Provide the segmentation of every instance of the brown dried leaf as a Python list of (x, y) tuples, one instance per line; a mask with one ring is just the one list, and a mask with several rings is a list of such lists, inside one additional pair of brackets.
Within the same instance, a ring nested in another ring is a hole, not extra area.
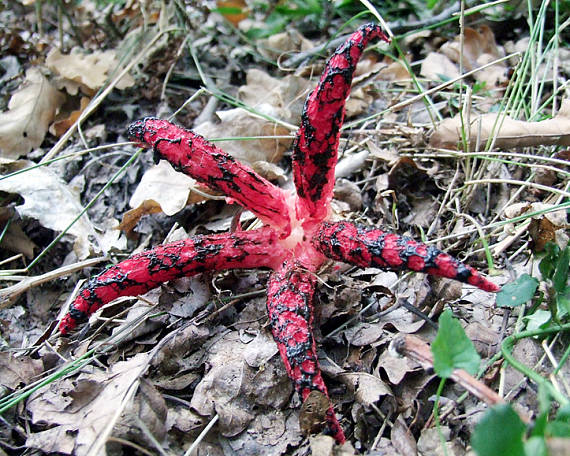
[[(57, 231), (63, 231), (75, 220), (83, 209), (78, 196), (73, 189), (48, 167), (30, 169), (0, 182), (0, 191), (19, 194), (24, 200), (24, 204), (15, 207), (21, 217), (28, 217), (38, 220), (42, 226)], [(90, 239), (90, 235), (97, 239), (97, 235), (87, 215), (83, 214), (69, 229), (67, 233), (75, 238), (74, 249), (79, 259), (86, 259), (93, 248)], [(14, 163), (10, 171), (14, 171), (28, 167), (33, 163), (25, 161)]]
[[(92, 373), (82, 375), (74, 381), (69, 378), (61, 379), (50, 384), (31, 396), (27, 404), (27, 409), (31, 414), (33, 423), (40, 423), (54, 426), (50, 433), (37, 435), (31, 434), (27, 442), (28, 447), (41, 449), (48, 447), (57, 452), (69, 454), (69, 436), (75, 445), (73, 454), (80, 456), (87, 454), (94, 443), (103, 431), (107, 428), (110, 418), (116, 415), (118, 407), (126, 406), (125, 399), (131, 387), (140, 379), (147, 367), (150, 358), (148, 354), (138, 354), (129, 360), (115, 363), (109, 371), (97, 370)], [(51, 440), (57, 435), (62, 436), (60, 440)], [(58, 433), (57, 428), (63, 431)]]
[(395, 421), (391, 433), (391, 440), (392, 444), (397, 450), (399, 455), (404, 456), (417, 456), (417, 447), (416, 442), (405, 421), (401, 414), (399, 415)]
[[(560, 111), (554, 118), (538, 122), (529, 122), (517, 120), (497, 114), (486, 114), (478, 117), (472, 116), (472, 122), (470, 132), (466, 132), (467, 137), (471, 139), (471, 150), (475, 145), (476, 139), (479, 134), (479, 143), (485, 145), (491, 136), (496, 137), (495, 147), (505, 149), (544, 145), (555, 145), (570, 146), (570, 99), (565, 99), (562, 103)], [(462, 150), (461, 137), (462, 126), (461, 119), (458, 115), (441, 123), (430, 139), (430, 145), (435, 148), (454, 149)]]
[[(247, 105), (254, 107), (283, 120), (297, 124), (303, 108), (305, 98), (309, 91), (313, 88), (315, 83), (301, 77), (293, 75), (289, 75), (281, 78), (274, 78), (267, 73), (258, 69), (252, 69), (247, 72), (246, 79), (246, 84), (240, 87), (238, 91), (238, 98)], [(286, 130), (284, 134), (288, 134)]]
[[(34, 252), (36, 245), (26, 234), (20, 225), (20, 221), (13, 221), (8, 227), (8, 228), (0, 240), (0, 247), (15, 253), (21, 253), (29, 259), (33, 258)], [(14, 215), (14, 211), (6, 208), (0, 208), (0, 223), (5, 226), (5, 223)]]
[[(243, 108), (238, 108), (230, 110), (217, 112), (217, 116), (221, 119), (221, 123), (206, 122), (197, 126), (193, 131), (209, 139), (236, 137), (267, 136), (276, 136), (288, 135), (289, 130), (284, 127), (262, 118), (254, 116)], [(293, 137), (276, 139), (272, 138), (265, 139), (239, 140), (225, 141), (216, 144), (239, 161), (249, 164), (259, 161), (264, 161), (275, 163), (280, 161), (285, 151), (290, 147)], [(271, 113), (274, 113), (274, 109), (270, 108)]]
[[(71, 95), (77, 94), (77, 82), (83, 87), (85, 93), (90, 94), (104, 86), (104, 85), (118, 67), (120, 63), (114, 50), (100, 51), (96, 51), (89, 54), (85, 53), (85, 50), (78, 48), (74, 48), (69, 55), (64, 55), (56, 48), (51, 50), (46, 59), (46, 65), (56, 74), (60, 75), (63, 79), (62, 83)], [(120, 90), (133, 86), (135, 82), (133, 78), (127, 74), (117, 83), (116, 88)], [(72, 81), (71, 85), (68, 81)]]
[[(222, 435), (227, 436), (235, 436), (247, 428), (255, 417), (254, 410), (256, 404), (274, 408), (279, 408), (287, 402), (291, 393), (292, 387), (281, 364), (277, 370), (275, 365), (279, 360), (275, 357), (265, 363), (262, 370), (251, 368), (246, 361), (246, 355), (250, 362), (264, 358), (268, 351), (265, 342), (259, 345), (251, 341), (249, 345), (241, 342), (237, 332), (230, 332), (222, 338), (209, 350), (206, 364), (210, 366), (209, 370), (195, 389), (191, 402), (191, 407), (203, 416), (210, 416), (217, 412), (220, 416), (219, 428)], [(261, 352), (256, 355), (255, 351)]]
[(406, 357), (394, 356), (389, 350), (385, 350), (380, 356), (378, 363), (378, 368), (382, 368), (386, 373), (391, 384), (398, 385), (404, 378), (407, 373), (416, 371), (420, 368), (418, 364)]
[(434, 81), (453, 79), (460, 76), (458, 67), (450, 58), (443, 54), (436, 52), (430, 52), (426, 57), (422, 63), (421, 70), (421, 75)]
[(259, 52), (265, 57), (272, 60), (276, 60), (286, 53), (297, 52), (306, 52), (313, 48), (313, 43), (305, 38), (301, 33), (294, 29), (290, 29), (284, 32), (272, 35), (266, 39), (262, 39), (258, 41)]
[(0, 385), (11, 390), (16, 389), (19, 385), (29, 384), (35, 377), (43, 372), (43, 362), (39, 359), (32, 359), (28, 357), (17, 357), (13, 354), (9, 352), (0, 352)]
[(91, 99), (87, 97), (81, 97), (79, 109), (66, 113), (65, 117), (61, 118), (60, 119), (58, 115), (59, 120), (56, 120), (50, 127), (50, 132), (55, 136), (59, 137), (63, 135), (77, 120), (88, 105)]
[[(130, 234), (142, 216), (150, 214), (162, 212), (170, 216), (176, 214), (189, 204), (197, 203), (207, 199), (202, 193), (214, 195), (214, 193), (204, 188), (193, 179), (175, 170), (169, 162), (162, 160), (157, 164), (149, 168), (144, 174), (129, 202), (132, 209), (124, 214), (121, 222), (117, 228)], [(201, 193), (193, 192), (195, 188)]]
[(339, 380), (343, 381), (350, 390), (354, 392), (355, 397), (359, 403), (367, 407), (371, 406), (384, 396), (394, 396), (388, 385), (379, 378), (365, 372), (355, 372), (353, 373), (343, 373), (338, 376)]
[(313, 390), (302, 404), (299, 417), (299, 421), (301, 432), (305, 435), (318, 434), (322, 432), (326, 425), (326, 413), (330, 405), (330, 401), (321, 391)]
[[(463, 63), (465, 70), (470, 71), (500, 58), (504, 56), (504, 50), (497, 46), (492, 30), (488, 26), (484, 25), (477, 30), (469, 27), (465, 29), (463, 48)], [(478, 81), (486, 83), (486, 88), (491, 89), (502, 86), (507, 79), (506, 75), (507, 66), (505, 62), (494, 65), (476, 73), (475, 77)], [(446, 43), (440, 48), (440, 52), (454, 62), (459, 63), (461, 56), (461, 45), (459, 34), (454, 40)]]
[(553, 224), (546, 216), (531, 219), (529, 227), (529, 233), (534, 245), (534, 252), (540, 252), (544, 251), (545, 247), (548, 242), (555, 242), (556, 238), (556, 231), (567, 226), (566, 224), (561, 226)]
[(394, 61), (386, 56), (383, 62), (388, 65), (380, 71), (378, 77), (383, 80), (397, 82), (409, 82), (411, 79), (409, 72), (405, 65), (398, 61)]
[(58, 108), (63, 102), (63, 95), (53, 87), (37, 68), (31, 68), (26, 73), (26, 79), (17, 92), (13, 94), (8, 105), (8, 111), (0, 113), (0, 157), (14, 160), (40, 146), (47, 132), (49, 125), (54, 118)]
[[(568, 236), (566, 232), (568, 227), (567, 220), (567, 216), (565, 210), (559, 210), (532, 217), (531, 221), (532, 229), (531, 236), (536, 244), (535, 249), (544, 249), (544, 244), (550, 240), (555, 242), (563, 249), (568, 242)], [(509, 219), (521, 216), (525, 214), (552, 208), (553, 205), (536, 202), (534, 203), (515, 203), (505, 208), (504, 213), (506, 219)], [(512, 241), (512, 238), (520, 235), (519, 230), (527, 231), (526, 226), (515, 228), (513, 224), (507, 224), (503, 229), (508, 236), (495, 246), (494, 251), (501, 251), (505, 245)]]
[[(218, 8), (222, 9), (222, 13), (221, 13), (223, 17), (235, 26), (237, 26), (240, 22), (248, 17), (249, 13), (246, 1), (244, 0), (217, 0), (216, 4)], [(224, 12), (223, 9), (228, 9), (228, 11), (231, 11), (231, 9), (239, 10), (239, 12), (234, 12)]]

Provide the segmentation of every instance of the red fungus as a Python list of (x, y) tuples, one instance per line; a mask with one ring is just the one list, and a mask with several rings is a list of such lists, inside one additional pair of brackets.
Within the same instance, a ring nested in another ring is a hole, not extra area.
[[(88, 281), (72, 304), (69, 312), (60, 323), (60, 331), (65, 334), (103, 305), (120, 296), (142, 294), (169, 280), (212, 270), (267, 267), (274, 270), (268, 283), (267, 308), (273, 335), (289, 376), (304, 401), (315, 390), (329, 396), (320, 371), (313, 331), (313, 310), (316, 281), (314, 272), (328, 258), (364, 267), (371, 266), (392, 269), (407, 269), (452, 278), (494, 292), (498, 287), (480, 275), (477, 271), (435, 248), (395, 234), (353, 223), (328, 221), (340, 131), (343, 122), (345, 105), (356, 64), (368, 42), (376, 37), (388, 41), (378, 25), (368, 24), (359, 28), (329, 59), (319, 83), (306, 101), (293, 152), (293, 173), (297, 194), (291, 195), (267, 181), (256, 173), (198, 135), (164, 120), (149, 118), (134, 123), (129, 129), (129, 136), (145, 147), (152, 147), (157, 156), (168, 160), (179, 170), (227, 196), (229, 202), (236, 202), (253, 212), (267, 225), (257, 230), (214, 235), (195, 236), (186, 240), (156, 247), (110, 267)], [(326, 413), (327, 432), (340, 444), (346, 440), (331, 405)]]

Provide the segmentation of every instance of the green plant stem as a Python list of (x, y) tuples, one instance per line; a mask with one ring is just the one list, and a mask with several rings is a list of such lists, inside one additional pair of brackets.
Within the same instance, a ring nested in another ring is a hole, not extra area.
[(434, 405), (434, 418), (440, 441), (443, 451), (444, 455), (447, 456), (446, 440), (442, 432), (439, 417), (439, 400), (445, 384), (447, 378), (441, 378), (438, 387), (436, 394), (436, 397)]
[(515, 359), (511, 351), (516, 341), (526, 338), (545, 335), (570, 330), (570, 323), (568, 323), (557, 327), (525, 331), (512, 335), (504, 339), (501, 345), (501, 352), (504, 358), (509, 364), (539, 385), (545, 388), (554, 399), (562, 406), (566, 406), (570, 405), (570, 400), (554, 387), (552, 383), (530, 368)]
[(71, 372), (81, 368), (91, 362), (91, 357), (97, 349), (93, 348), (77, 359), (70, 363), (64, 366), (59, 370), (49, 376), (31, 388), (23, 392), (21, 392), (12, 398), (8, 397), (1, 400), (0, 403), (0, 415), (12, 407), (28, 397), (36, 391)]

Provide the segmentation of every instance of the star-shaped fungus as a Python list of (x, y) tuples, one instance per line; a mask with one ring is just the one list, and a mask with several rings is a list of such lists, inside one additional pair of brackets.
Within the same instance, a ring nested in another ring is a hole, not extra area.
[[(204, 272), (243, 268), (269, 268), (273, 270), (267, 286), (267, 309), (272, 332), (288, 374), (304, 402), (315, 389), (328, 397), (327, 389), (321, 374), (312, 329), (317, 270), (328, 258), (362, 267), (371, 266), (396, 270), (407, 269), (455, 279), (492, 292), (499, 288), (480, 275), (477, 271), (435, 248), (398, 235), (347, 221), (332, 221), (330, 208), (340, 131), (344, 119), (345, 103), (350, 91), (352, 78), (358, 61), (369, 41), (378, 38), (389, 41), (377, 24), (366, 24), (353, 33), (329, 59), (318, 84), (306, 101), (293, 149), (292, 164), (296, 194), (277, 187), (199, 135), (164, 120), (148, 117), (129, 126), (128, 135), (144, 147), (151, 147), (158, 158), (166, 159), (178, 170), (187, 174), (208, 187), (226, 195), (228, 202), (239, 204), (253, 213), (265, 224), (256, 230), (210, 235), (200, 235), (148, 250), (110, 267), (90, 279), (81, 290), (60, 324), (60, 331), (65, 334), (102, 306), (120, 296), (140, 295), (167, 281)], [(326, 432), (342, 444), (346, 439), (330, 404), (325, 416)]]

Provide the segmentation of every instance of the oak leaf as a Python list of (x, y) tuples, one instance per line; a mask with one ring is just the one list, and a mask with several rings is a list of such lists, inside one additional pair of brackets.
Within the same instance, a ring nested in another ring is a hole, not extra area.
[[(543, 145), (555, 145), (570, 146), (570, 99), (566, 99), (562, 103), (560, 110), (554, 118), (538, 122), (531, 122), (516, 120), (510, 117), (495, 113), (472, 117), (470, 132), (466, 132), (467, 137), (471, 139), (471, 149), (475, 146), (477, 135), (479, 143), (484, 146), (492, 135), (496, 137), (495, 148), (507, 149)], [(430, 145), (435, 148), (454, 149), (460, 148), (462, 125), (460, 116), (456, 116), (442, 122), (432, 136), (430, 140)]]
[(26, 79), (19, 90), (12, 96), (8, 105), (8, 111), (0, 113), (0, 156), (7, 159), (14, 160), (40, 146), (43, 141), (49, 126), (63, 101), (63, 95), (56, 90), (37, 68), (31, 68), (26, 73)]

